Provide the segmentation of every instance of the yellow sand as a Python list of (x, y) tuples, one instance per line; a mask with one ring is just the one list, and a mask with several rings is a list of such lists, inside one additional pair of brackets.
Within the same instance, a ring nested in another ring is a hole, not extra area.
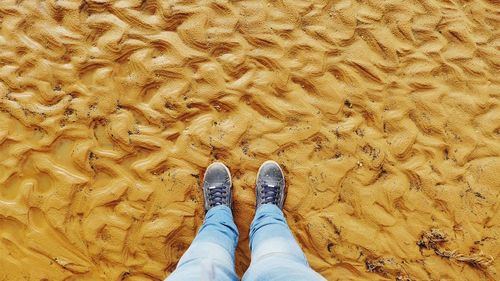
[(265, 159), (274, 159), (284, 166), (289, 190), (284, 212), (312, 267), (330, 280), (500, 280), (500, 225), (499, 201), (500, 183), (500, 3), (494, 0), (294, 1), (189, 1), (131, 0), (127, 1), (1, 0), (0, 13), (0, 280), (162, 280), (172, 271), (203, 221), (202, 197), (199, 187), (205, 166), (217, 159), (226, 162), (234, 175), (234, 213), (241, 235), (235, 267), (240, 275), (249, 266), (248, 229), (254, 213), (254, 183), (257, 168)]

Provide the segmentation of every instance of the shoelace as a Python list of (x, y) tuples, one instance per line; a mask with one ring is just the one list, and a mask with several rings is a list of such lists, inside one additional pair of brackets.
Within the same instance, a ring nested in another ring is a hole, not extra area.
[(209, 206), (212, 207), (224, 204), (227, 196), (227, 192), (224, 186), (223, 185), (219, 185), (217, 186), (212, 186), (208, 188), (208, 196)]
[(262, 200), (262, 204), (267, 204), (269, 203), (276, 204), (277, 206), (279, 197), (280, 192), (279, 187), (278, 189), (276, 185), (265, 184), (261, 184), (262, 189), (261, 198)]

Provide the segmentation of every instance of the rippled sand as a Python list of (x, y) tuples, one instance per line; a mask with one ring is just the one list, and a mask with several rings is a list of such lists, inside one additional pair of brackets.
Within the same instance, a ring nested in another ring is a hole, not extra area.
[(289, 191), (285, 209), (291, 228), (304, 249), (312, 267), (330, 280), (499, 280), (500, 228), (499, 202), (500, 182), (500, 5), (495, 0), (457, 1), (178, 1), (127, 1), (1, 0), (0, 11), (0, 280), (162, 280), (172, 271), (204, 219), (199, 187), (204, 167), (216, 159), (226, 162), (234, 175), (235, 216), (242, 236), (237, 253), (237, 270), (241, 275), (249, 264), (248, 231), (254, 211), (254, 180), (259, 165), (268, 158), (281, 162), (286, 172)]

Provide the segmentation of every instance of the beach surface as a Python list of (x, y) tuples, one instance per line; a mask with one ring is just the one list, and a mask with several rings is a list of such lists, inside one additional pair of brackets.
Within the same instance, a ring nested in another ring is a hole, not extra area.
[(312, 268), (329, 280), (500, 280), (500, 4), (493, 0), (284, 1), (211, 1), (1, 0), (0, 13), (0, 280), (164, 280), (175, 268), (177, 262), (192, 241), (204, 217), (200, 185), (205, 167), (214, 161), (223, 161), (233, 173), (234, 215), (241, 235), (236, 255), (236, 270), (241, 276), (249, 264), (248, 230), (254, 214), (256, 173), (261, 163), (269, 158), (280, 163), (286, 174), (288, 190), (284, 213)]

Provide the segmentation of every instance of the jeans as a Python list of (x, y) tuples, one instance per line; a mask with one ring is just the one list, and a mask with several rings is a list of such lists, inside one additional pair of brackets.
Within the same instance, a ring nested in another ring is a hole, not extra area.
[[(287, 224), (282, 211), (276, 206), (272, 204), (265, 204), (257, 209), (250, 231), (250, 245), (252, 261), (242, 280), (247, 281), (307, 281), (325, 280), (322, 276), (311, 269), (302, 250), (294, 238)], [(240, 280), (236, 274), (234, 265), (235, 257), (235, 251), (238, 241), (238, 231), (233, 219), (231, 210), (226, 206), (217, 206), (207, 212), (204, 223), (191, 245), (181, 258), (176, 269), (165, 281), (173, 281), (181, 280), (186, 281), (210, 281), (215, 280), (219, 281)]]

